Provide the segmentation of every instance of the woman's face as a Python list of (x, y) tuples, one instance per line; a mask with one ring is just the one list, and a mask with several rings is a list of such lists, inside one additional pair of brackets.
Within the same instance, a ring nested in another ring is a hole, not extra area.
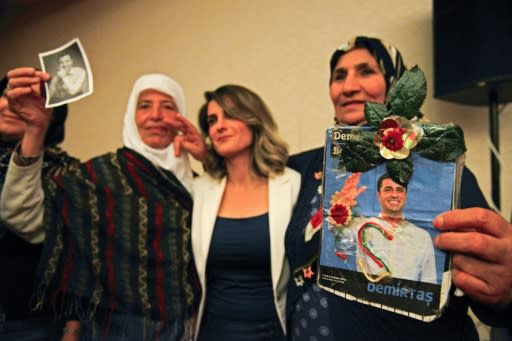
[(8, 102), (6, 97), (3, 94), (0, 98), (0, 135), (2, 140), (9, 142), (15, 142), (21, 140), (24, 134), (25, 130), (25, 123), (15, 114), (11, 112), (8, 108)]
[(178, 108), (173, 98), (168, 95), (155, 90), (149, 89), (141, 92), (138, 99), (135, 116), (135, 122), (140, 136), (143, 142), (148, 146), (157, 149), (166, 149), (173, 141), (178, 132), (177, 128), (179, 124), (176, 120), (176, 116), (178, 112)]
[(212, 142), (214, 148), (219, 155), (225, 158), (232, 158), (244, 154), (249, 155), (250, 146), (252, 145), (253, 135), (252, 131), (246, 123), (238, 119), (231, 118), (226, 116), (223, 109), (215, 100), (211, 100), (208, 104), (207, 112), (208, 134)]
[(376, 60), (366, 48), (355, 48), (342, 56), (339, 60), (334, 70), (330, 85), (330, 96), (335, 109), (335, 115), (338, 122), (350, 125), (357, 125), (365, 122), (364, 111), (364, 103), (367, 101), (384, 103), (386, 98), (386, 85), (384, 77), (381, 70), (378, 65)]

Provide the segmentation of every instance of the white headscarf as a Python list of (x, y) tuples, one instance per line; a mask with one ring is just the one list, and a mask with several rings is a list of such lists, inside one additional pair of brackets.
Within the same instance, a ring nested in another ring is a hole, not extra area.
[(172, 172), (181, 182), (188, 191), (191, 192), (193, 176), (189, 161), (188, 154), (182, 151), (180, 158), (175, 156), (172, 143), (166, 149), (155, 149), (148, 146), (143, 142), (139, 134), (135, 121), (135, 115), (139, 95), (143, 90), (152, 89), (159, 91), (172, 97), (176, 104), (181, 115), (186, 116), (184, 94), (180, 85), (168, 76), (161, 74), (147, 74), (140, 77), (135, 83), (129, 98), (124, 120), (123, 133), (123, 141), (125, 146), (134, 150), (144, 156), (154, 164)]

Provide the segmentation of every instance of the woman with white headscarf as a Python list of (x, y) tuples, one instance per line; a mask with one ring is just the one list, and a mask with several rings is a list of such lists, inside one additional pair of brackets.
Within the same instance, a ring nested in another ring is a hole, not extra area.
[(186, 114), (184, 96), (183, 90), (180, 85), (165, 75), (159, 74), (149, 74), (139, 78), (135, 83), (130, 96), (124, 120), (123, 133), (123, 138), (124, 146), (134, 150), (140, 153), (154, 164), (160, 167), (170, 171), (177, 177), (186, 188), (190, 191), (193, 177), (188, 157), (184, 155), (180, 157), (176, 157), (172, 143), (162, 149), (153, 148), (144, 142), (139, 134), (138, 128), (135, 122), (135, 118), (138, 99), (138, 95), (145, 89), (151, 89), (159, 91), (172, 97), (177, 107), (180, 114), (184, 116)]
[[(186, 156), (175, 157), (172, 144), (180, 126), (176, 118), (185, 112), (183, 90), (174, 80), (162, 74), (149, 74), (139, 78), (135, 83), (128, 102), (123, 132), (124, 146), (116, 151), (96, 157), (76, 167), (68, 169), (44, 186), (45, 199), (43, 207), (35, 205), (27, 214), (28, 193), (20, 188), (41, 188), (38, 172), (40, 161), (23, 167), (11, 161), (2, 198), (2, 216), (17, 233), (29, 241), (45, 243), (40, 266), (40, 282), (35, 293), (37, 305), (52, 304), (63, 314), (81, 321), (81, 339), (136, 340), (152, 340), (156, 337), (167, 340), (192, 339), (195, 314), (200, 292), (190, 247), (190, 223), (192, 199), (188, 190), (192, 179), (192, 173)], [(33, 109), (34, 94), (25, 95), (23, 89), (48, 79), (48, 75), (32, 69), (22, 68), (9, 72), (11, 88), (8, 94), (12, 110), (26, 119), (27, 129), (18, 154), (24, 157), (37, 158), (41, 153), (37, 143), (48, 122), (43, 113)], [(27, 224), (27, 219), (15, 221), (23, 209), (25, 218), (32, 213), (35, 223)]]

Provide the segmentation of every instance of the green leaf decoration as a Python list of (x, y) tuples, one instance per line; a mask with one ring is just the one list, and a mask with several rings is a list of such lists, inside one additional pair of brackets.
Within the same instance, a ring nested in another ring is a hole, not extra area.
[(365, 118), (370, 126), (378, 128), (381, 122), (384, 118), (389, 116), (390, 114), (385, 104), (372, 102), (365, 102), (364, 110), (365, 114)]
[(438, 124), (422, 123), (421, 125), (424, 131), (424, 135), (414, 150), (417, 153), (429, 159), (439, 161), (454, 161), (467, 150), (464, 141), (464, 134), (461, 128), (454, 124), (448, 124), (442, 125)]
[(418, 66), (416, 66), (405, 72), (403, 76), (398, 80), (390, 90), (388, 96), (388, 100), (392, 113), (396, 115), (402, 116), (408, 119), (411, 119), (417, 115), (426, 97), (426, 90), (427, 88), (425, 75)]
[(386, 160), (380, 155), (379, 149), (375, 145), (373, 139), (373, 132), (363, 132), (361, 135), (361, 139), (348, 141), (341, 153), (341, 162), (345, 167), (347, 171), (354, 172), (365, 172), (375, 167)]
[[(423, 157), (436, 161), (454, 161), (466, 151), (463, 130), (455, 124), (431, 124), (412, 119), (418, 116), (419, 110), (425, 99), (427, 87), (425, 75), (417, 65), (404, 74), (388, 91), (388, 105), (370, 102), (365, 102), (365, 118), (369, 125), (380, 132), (366, 130), (361, 133), (361, 138), (347, 141), (342, 150), (339, 167), (351, 172), (365, 172), (385, 162), (387, 171), (395, 182), (404, 184), (408, 183), (413, 173), (413, 165), (410, 154), (404, 159), (385, 159), (380, 153), (380, 148), (388, 148), (383, 144), (382, 135), (396, 127), (381, 126), (383, 119), (393, 116), (400, 116), (408, 120), (392, 118), (401, 126), (414, 129), (415, 134), (407, 135), (402, 135), (405, 139), (410, 138), (407, 148), (410, 152), (417, 153)], [(386, 156), (399, 157), (388, 151), (384, 150)]]
[(389, 160), (386, 164), (387, 172), (395, 182), (403, 184), (407, 184), (409, 181), (413, 173), (413, 164), (410, 158), (400, 160)]

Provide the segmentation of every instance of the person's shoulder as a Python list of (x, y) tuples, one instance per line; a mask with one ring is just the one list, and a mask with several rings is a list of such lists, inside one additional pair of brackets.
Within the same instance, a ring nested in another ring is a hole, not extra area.
[(322, 147), (317, 147), (319, 148), (312, 149), (294, 154), (290, 155), (288, 162), (288, 163), (289, 168), (291, 163), (292, 164), (306, 160), (316, 159), (319, 158), (323, 158), (324, 148)]
[(194, 191), (195, 193), (196, 189), (200, 190), (206, 187), (206, 186), (210, 186), (217, 185), (221, 183), (222, 179), (216, 179), (212, 177), (212, 176), (205, 172), (200, 175), (193, 178), (193, 185)]
[(119, 149), (115, 152), (106, 152), (92, 157), (86, 162), (100, 160), (109, 158), (113, 158), (111, 157), (116, 154), (117, 154), (118, 156), (120, 151), (121, 153), (122, 149)]
[(300, 173), (293, 169), (289, 167), (285, 167), (285, 168), (282, 175), (283, 176), (290, 178), (294, 180), (300, 180), (301, 175), (300, 174)]
[(209, 180), (207, 179), (212, 177), (205, 172), (201, 173), (203, 174), (200, 174), (193, 178), (193, 182), (196, 183), (205, 183), (203, 182), (207, 181)]
[(90, 158), (81, 164), (85, 167), (87, 167), (87, 165), (95, 167), (96, 166), (100, 164), (110, 164), (114, 163), (118, 165), (119, 159), (123, 158), (122, 149), (119, 149), (115, 152), (108, 152), (94, 156)]
[(79, 167), (81, 163), (80, 159), (70, 155), (64, 150), (58, 146), (50, 146), (45, 148), (44, 153), (43, 174), (47, 175), (51, 177), (68, 172), (68, 171), (75, 170)]
[(461, 208), (478, 207), (489, 208), (487, 201), (480, 188), (476, 177), (468, 167), (464, 166), (462, 175), (460, 197), (460, 203), (459, 207)]
[(81, 67), (77, 66), (78, 67), (73, 67), (73, 71), (80, 74), (85, 74), (85, 69)]
[(324, 147), (320, 147), (318, 148), (309, 150), (295, 154), (291, 155), (288, 159), (287, 166), (302, 173), (305, 168), (312, 167), (317, 167), (318, 165), (322, 165), (323, 161)]
[(408, 229), (414, 229), (414, 230), (416, 234), (420, 234), (424, 237), (426, 237), (429, 239), (431, 239), (430, 235), (425, 228), (417, 225), (412, 222), (410, 221), (412, 220), (404, 219), (403, 221), (406, 225)]
[(350, 226), (353, 227), (359, 228), (363, 225), (367, 223), (377, 223), (380, 225), (386, 225), (387, 223), (386, 221), (377, 216), (372, 217), (362, 216), (353, 216), (350, 221)]
[(62, 149), (59, 145), (52, 145), (44, 148), (44, 157), (54, 158), (58, 157), (59, 158), (64, 158), (70, 161), (79, 161), (79, 159), (78, 158), (74, 156), (69, 154), (66, 150)]
[(300, 188), (301, 180), (301, 174), (296, 171), (295, 170), (288, 167), (285, 167), (283, 171), (283, 172), (276, 176), (270, 178), (271, 181), (284, 182), (288, 182), (292, 184), (292, 186), (298, 190)]

